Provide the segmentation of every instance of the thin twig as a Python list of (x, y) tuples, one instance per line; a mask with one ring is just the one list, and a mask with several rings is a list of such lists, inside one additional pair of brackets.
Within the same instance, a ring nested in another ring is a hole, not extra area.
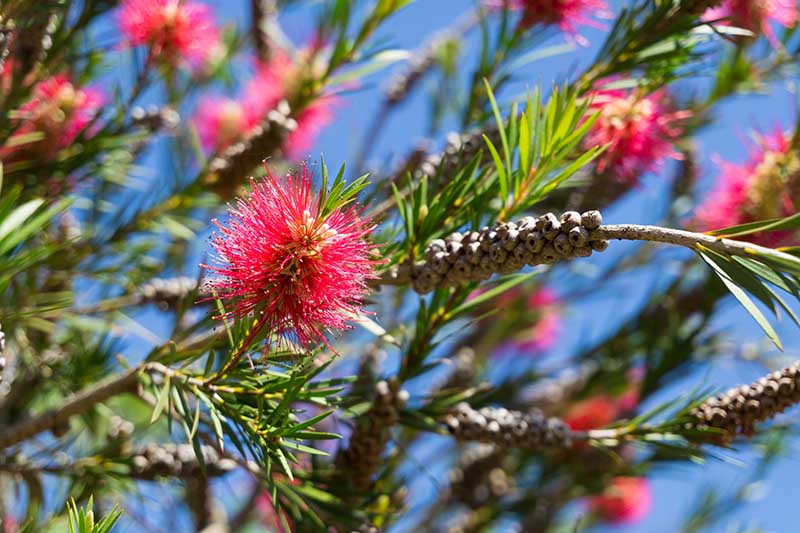
[(751, 258), (755, 255), (768, 255), (780, 259), (796, 261), (796, 257), (773, 249), (761, 246), (748, 242), (722, 238), (700, 233), (648, 225), (623, 224), (604, 225), (591, 232), (590, 240), (605, 240), (609, 239), (660, 242), (679, 245), (695, 250), (701, 245), (713, 251), (730, 255)]
[(123, 393), (135, 392), (137, 387), (141, 368), (137, 367), (128, 370), (118, 376), (114, 376), (100, 382), (94, 386), (83, 390), (67, 398), (60, 407), (52, 409), (34, 418), (26, 419), (6, 428), (0, 432), (0, 450), (24, 441), (38, 434), (63, 424), (67, 422), (70, 418), (87, 410), (96, 404)]

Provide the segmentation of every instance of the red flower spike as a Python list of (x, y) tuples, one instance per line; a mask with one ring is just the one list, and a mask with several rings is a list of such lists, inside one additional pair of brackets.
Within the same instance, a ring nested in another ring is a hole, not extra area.
[(490, 8), (498, 9), (506, 7), (513, 10), (522, 10), (521, 25), (526, 28), (539, 24), (556, 26), (572, 40), (584, 46), (588, 45), (588, 41), (578, 34), (578, 26), (587, 26), (604, 29), (605, 25), (592, 18), (610, 19), (612, 15), (605, 0), (485, 0), (484, 4)]
[[(708, 198), (696, 211), (697, 215), (694, 224), (704, 231), (718, 229), (757, 221), (790, 216), (800, 210), (800, 157), (792, 147), (790, 135), (776, 129), (772, 134), (759, 136), (755, 147), (751, 147), (749, 160), (744, 164), (738, 165), (722, 161), (721, 168), (722, 172)], [(790, 229), (766, 233), (758, 233), (740, 238), (768, 246), (790, 246), (798, 244), (796, 233)]]
[(374, 278), (372, 268), (377, 262), (369, 258), (371, 246), (365, 239), (375, 227), (370, 221), (360, 218), (358, 209), (352, 206), (337, 209), (324, 216), (319, 214), (319, 199), (312, 189), (311, 175), (304, 165), (299, 173), (287, 175), (285, 180), (276, 179), (267, 168), (267, 177), (262, 181), (252, 180), (252, 193), (229, 208), (230, 223), (226, 226), (215, 221), (220, 231), (211, 238), (221, 266), (208, 266), (220, 276), (210, 283), (229, 308), (229, 315), (241, 317), (253, 312), (261, 315), (250, 336), (251, 340), (264, 327), (272, 334), (289, 337), (304, 346), (319, 341), (327, 344), (325, 333), (349, 328), (348, 320), (362, 308), (368, 280)]
[(153, 56), (173, 64), (183, 60), (196, 68), (201, 67), (219, 53), (221, 44), (219, 32), (208, 6), (191, 0), (124, 0), (117, 15), (120, 30), (125, 36), (129, 46), (148, 45)]
[(665, 90), (660, 90), (646, 96), (621, 89), (592, 90), (591, 110), (600, 110), (599, 116), (585, 138), (585, 147), (610, 145), (597, 159), (597, 172), (607, 173), (622, 183), (633, 184), (638, 181), (640, 174), (658, 169), (666, 158), (680, 159), (681, 155), (673, 149), (673, 144), (683, 133), (682, 121), (692, 116), (689, 110), (668, 111), (669, 98)]
[(646, 478), (621, 476), (614, 478), (602, 494), (592, 496), (589, 500), (589, 507), (592, 512), (608, 522), (618, 524), (635, 522), (642, 519), (650, 510), (652, 497), (650, 487)]

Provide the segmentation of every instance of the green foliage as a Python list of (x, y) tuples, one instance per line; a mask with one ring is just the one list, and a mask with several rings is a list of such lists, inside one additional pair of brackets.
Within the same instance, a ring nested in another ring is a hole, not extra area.
[(69, 533), (109, 533), (119, 519), (122, 514), (122, 510), (115, 505), (109, 513), (96, 522), (93, 510), (93, 500), (90, 496), (88, 503), (85, 507), (79, 507), (73, 499), (67, 503)]

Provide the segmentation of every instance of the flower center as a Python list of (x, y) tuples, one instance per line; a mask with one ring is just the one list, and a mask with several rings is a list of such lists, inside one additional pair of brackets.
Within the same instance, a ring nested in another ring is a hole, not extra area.
[(289, 224), (291, 239), (284, 247), (287, 254), (283, 268), (283, 273), (287, 274), (295, 281), (299, 276), (304, 264), (319, 257), (323, 248), (338, 233), (325, 223), (321, 223), (312, 216), (309, 210), (304, 210), (302, 218)]
[(783, 217), (795, 207), (792, 200), (793, 194), (800, 186), (800, 158), (797, 154), (790, 150), (786, 152), (769, 150), (764, 152), (762, 160), (755, 169), (751, 178), (748, 194), (749, 212), (754, 219), (759, 220)]

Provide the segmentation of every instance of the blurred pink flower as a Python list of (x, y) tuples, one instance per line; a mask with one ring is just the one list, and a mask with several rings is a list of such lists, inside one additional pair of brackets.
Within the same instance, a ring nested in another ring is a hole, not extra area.
[(659, 90), (644, 97), (635, 90), (613, 89), (591, 91), (591, 109), (600, 111), (600, 115), (585, 138), (585, 146), (590, 147), (609, 144), (608, 148), (597, 158), (597, 170), (602, 173), (608, 173), (621, 182), (631, 184), (637, 183), (640, 174), (658, 169), (665, 158), (680, 159), (680, 154), (673, 149), (674, 142), (683, 132), (681, 121), (691, 116), (690, 110), (668, 111), (669, 98), (665, 90)]
[(650, 486), (646, 478), (621, 476), (613, 479), (602, 494), (591, 496), (588, 501), (590, 510), (607, 522), (619, 524), (636, 522), (642, 519), (650, 511), (652, 498)]
[(117, 15), (120, 29), (125, 36), (129, 46), (148, 46), (153, 57), (174, 65), (180, 61), (185, 61), (195, 68), (201, 67), (219, 52), (220, 44), (219, 31), (208, 6), (192, 0), (124, 0)]
[(563, 420), (572, 430), (581, 431), (602, 428), (608, 425), (617, 418), (619, 411), (617, 400), (604, 395), (598, 395), (587, 398), (572, 405), (563, 416)]
[(703, 15), (702, 20), (707, 21), (720, 20), (727, 24), (749, 30), (757, 34), (762, 32), (776, 48), (781, 45), (771, 25), (774, 22), (786, 28), (790, 28), (797, 24), (800, 13), (796, 0), (725, 0), (720, 6), (708, 9)]
[[(540, 287), (530, 294), (524, 304), (522, 311), (523, 317), (532, 316), (532, 321), (526, 318), (524, 323), (531, 325), (513, 333), (511, 339), (497, 347), (495, 354), (515, 353), (540, 354), (554, 345), (561, 331), (562, 323), (562, 315), (560, 307), (560, 300), (552, 289), (545, 287)], [(508, 308), (514, 306), (521, 293), (520, 289), (515, 288), (499, 296), (495, 301), (496, 306), (500, 308)]]
[[(302, 75), (302, 61), (295, 61), (285, 52), (276, 49), (268, 62), (258, 62), (254, 77), (246, 84), (244, 91), (244, 104), (251, 119), (255, 116), (255, 124), (264, 119), (269, 111), (275, 108), (282, 99), (287, 99), (294, 93)], [(306, 151), (312, 147), (317, 137), (324, 127), (331, 123), (334, 117), (333, 108), (340, 103), (338, 99), (329, 95), (322, 95), (312, 102), (295, 117), (298, 126), (288, 137), (284, 143), (283, 150), (287, 157), (291, 159), (304, 157)], [(302, 52), (299, 56), (306, 56), (308, 53)]]
[(567, 34), (577, 42), (583, 45), (589, 44), (586, 40), (578, 34), (578, 26), (589, 26), (602, 29), (606, 26), (591, 17), (604, 18), (611, 18), (607, 3), (603, 0), (486, 0), (484, 4), (491, 8), (498, 8), (507, 7), (511, 9), (523, 11), (521, 23), (522, 27), (530, 27), (537, 24), (552, 25), (558, 26), (561, 31)]
[[(749, 162), (739, 165), (726, 162), (721, 163), (722, 170), (715, 187), (704, 203), (696, 211), (695, 224), (703, 230), (717, 229), (760, 220), (785, 217), (796, 213), (800, 207), (800, 156), (791, 146), (791, 136), (777, 129), (773, 134), (757, 137), (757, 144), (751, 151)], [(742, 238), (770, 246), (798, 244), (791, 230), (746, 236)]]
[(194, 118), (194, 122), (203, 147), (209, 152), (220, 151), (238, 140), (245, 133), (259, 123), (253, 113), (248, 113), (246, 108), (238, 101), (228, 98), (205, 98), (200, 103)]
[(289, 135), (284, 144), (283, 150), (290, 159), (299, 159), (305, 157), (308, 150), (312, 148), (317, 138), (324, 128), (334, 120), (334, 108), (339, 105), (339, 99), (332, 96), (321, 96), (300, 112), (296, 118), (297, 128)]
[(31, 98), (19, 108), (19, 126), (10, 140), (21, 141), (22, 136), (36, 132), (43, 134), (43, 139), (17, 145), (12, 148), (4, 148), (0, 154), (6, 158), (12, 153), (43, 157), (51, 157), (58, 151), (72, 144), (82, 132), (91, 135), (92, 131), (86, 131), (100, 110), (104, 102), (104, 96), (98, 89), (89, 87), (83, 88), (73, 84), (67, 75), (61, 74), (42, 80), (33, 87)]

